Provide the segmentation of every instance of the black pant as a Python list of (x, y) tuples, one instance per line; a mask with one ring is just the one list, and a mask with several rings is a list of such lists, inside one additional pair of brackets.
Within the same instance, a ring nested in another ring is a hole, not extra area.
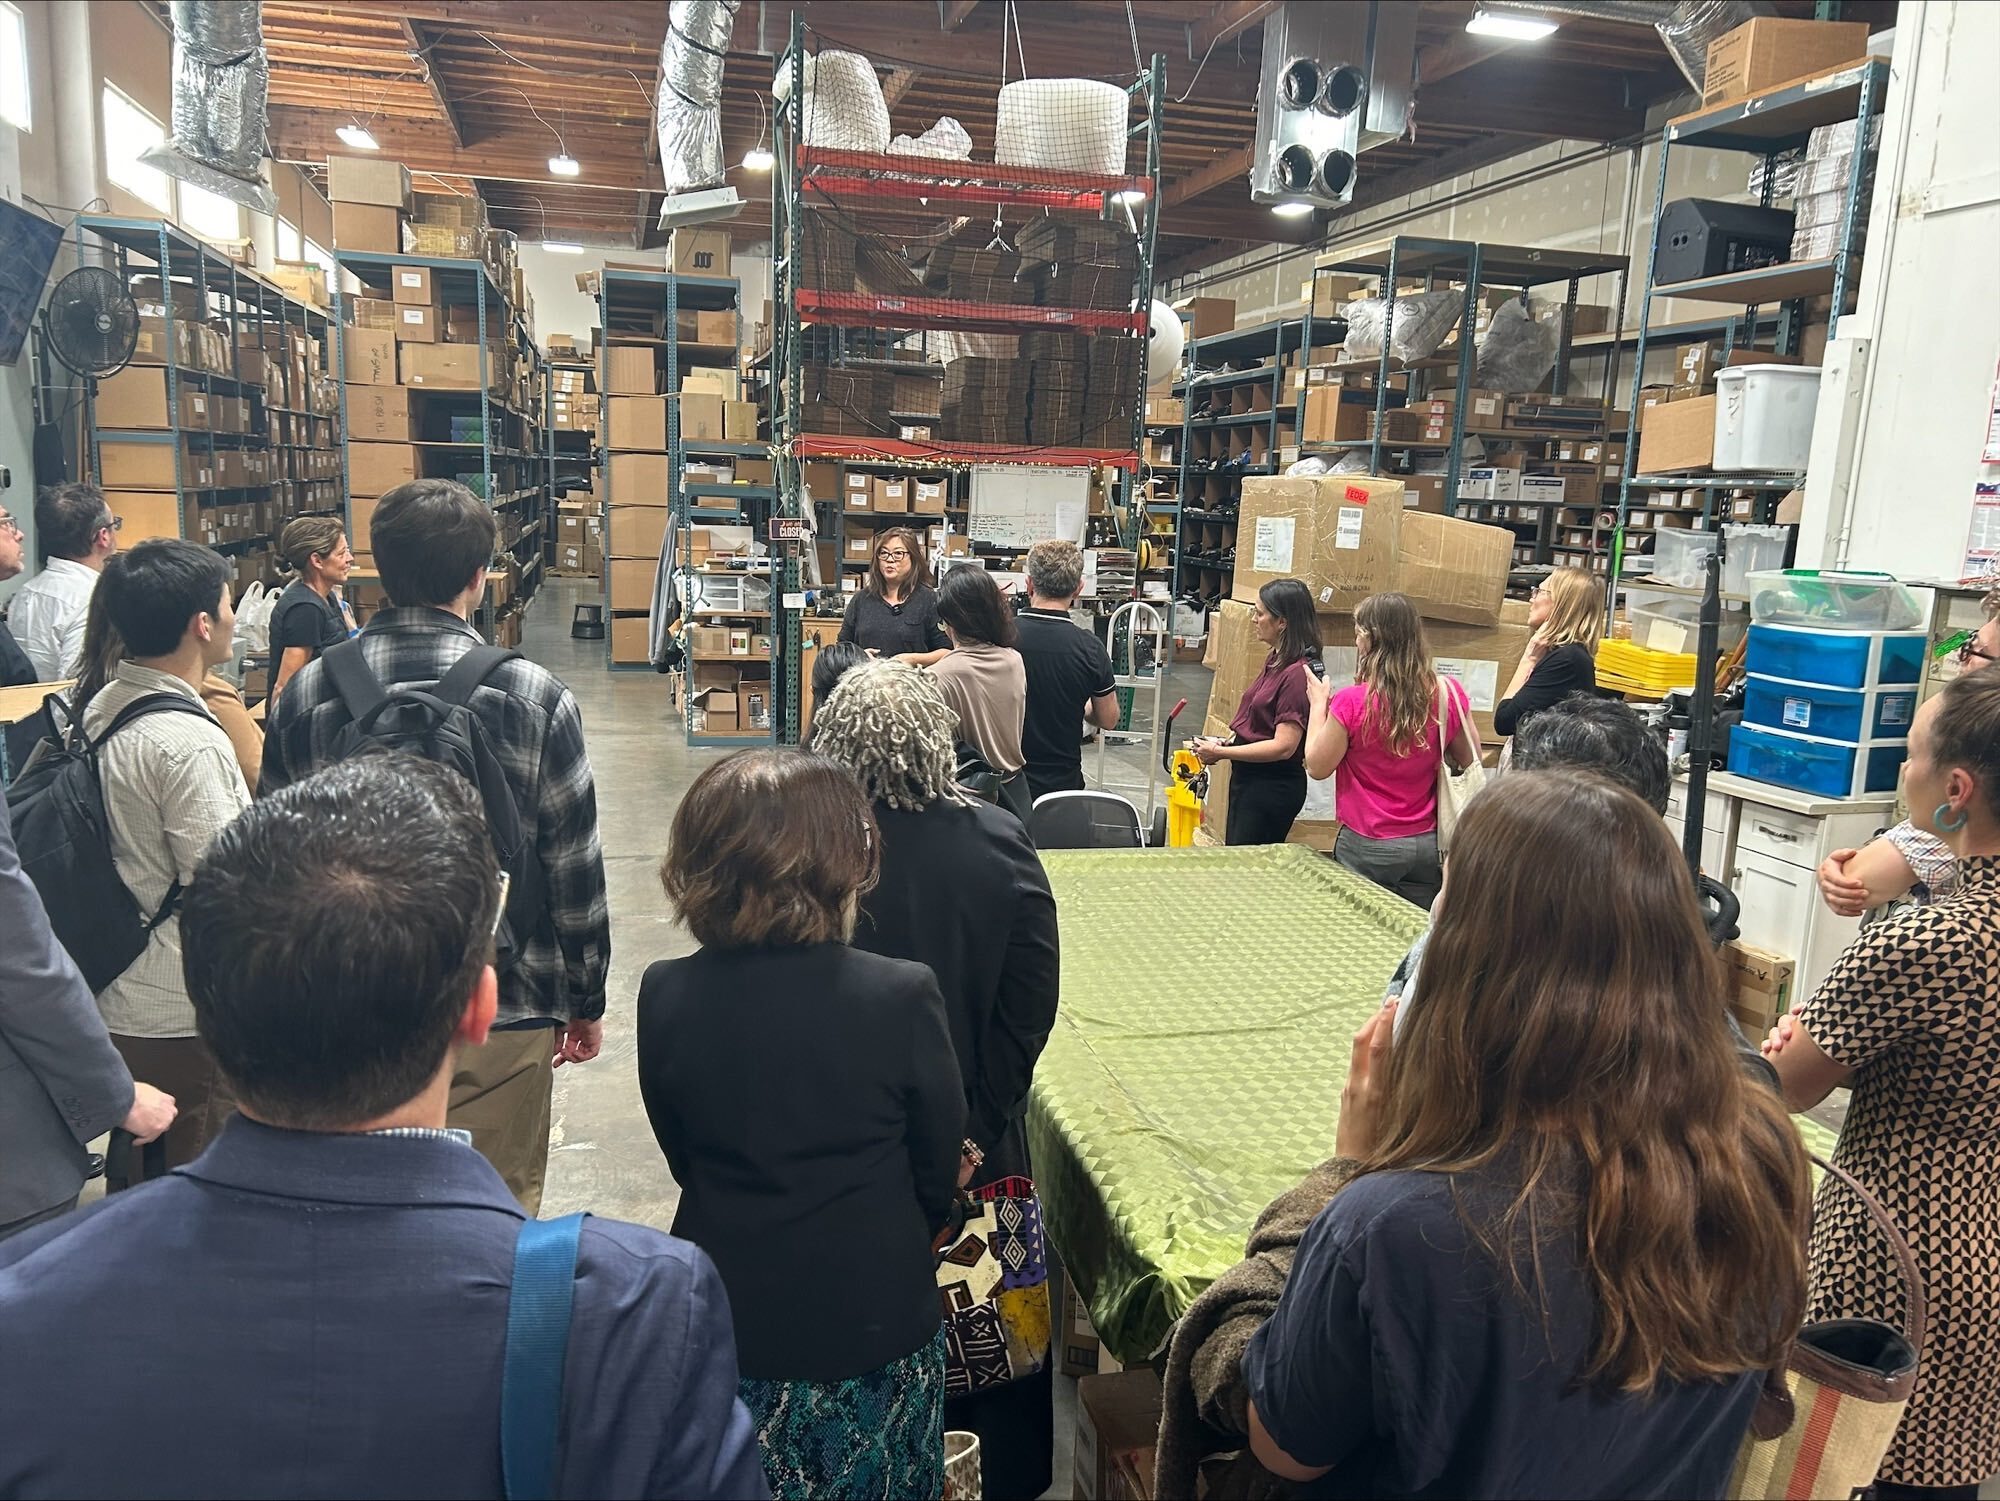
[(1308, 783), (1302, 760), (1278, 763), (1235, 762), (1231, 764), (1227, 809), (1226, 842), (1230, 846), (1284, 843), (1304, 803)]
[(1876, 1501), (1977, 1501), (1981, 1487), (1976, 1484), (1942, 1487), (1931, 1487), (1899, 1484), (1894, 1482), (1878, 1481), (1865, 1493)]

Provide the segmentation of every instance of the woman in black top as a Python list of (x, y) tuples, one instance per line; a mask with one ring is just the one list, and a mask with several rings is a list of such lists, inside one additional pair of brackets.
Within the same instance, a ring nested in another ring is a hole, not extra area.
[(268, 697), (274, 701), (290, 678), (323, 651), (347, 639), (357, 629), (351, 613), (337, 592), (349, 576), (354, 559), (338, 517), (312, 516), (292, 520), (280, 534), (278, 553), (294, 577), (281, 594), (270, 616)]
[(1568, 568), (1554, 570), (1532, 596), (1528, 623), (1536, 629), (1494, 714), (1495, 732), (1510, 738), (1527, 718), (1577, 692), (1596, 692), (1595, 654), (1602, 634), (1604, 600), (1601, 582), (1586, 569)]
[[(967, 1142), (960, 1178), (975, 1190), (1012, 1178), (1032, 1178), (1023, 1120), (1032, 1074), (1056, 1018), (1060, 978), (1057, 912), (1046, 875), (1021, 823), (1002, 808), (962, 793), (954, 787), (954, 715), (932, 675), (894, 663), (871, 663), (848, 671), (815, 714), (815, 749), (852, 769), (872, 801), (882, 843), (879, 883), (863, 896), (853, 944), (876, 953), (928, 965), (942, 992), (962, 1082)], [(1041, 1369), (984, 1391), (950, 1398), (946, 1426), (981, 1434), (985, 1492), (997, 1496), (1036, 1496), (1049, 1487), (1052, 1443), (1052, 1370), (1043, 1349)]]
[(691, 957), (652, 964), (639, 990), (638, 1067), (647, 1117), (683, 1192), (672, 1229), (712, 1256), (730, 1297), (745, 1402), (757, 1423), (772, 1489), (778, 1496), (938, 1496), (942, 1486), (944, 1346), (932, 1243), (950, 1217), (964, 1137), (964, 1103), (942, 1000), (929, 970), (848, 946), (858, 898), (875, 882), (877, 837), (868, 803), (851, 775), (825, 757), (792, 749), (743, 751), (711, 766), (689, 787), (674, 820), (662, 877), (669, 900), (702, 947)]
[(951, 646), (937, 618), (935, 591), (928, 585), (929, 567), (925, 549), (916, 531), (894, 526), (877, 533), (873, 560), (862, 589), (849, 599), (838, 641), (857, 644), (873, 656), (894, 657), (914, 666), (930, 666), (948, 654)]

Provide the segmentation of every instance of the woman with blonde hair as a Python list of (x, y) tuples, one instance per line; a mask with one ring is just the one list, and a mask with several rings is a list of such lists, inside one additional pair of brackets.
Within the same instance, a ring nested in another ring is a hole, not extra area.
[(1581, 568), (1560, 568), (1551, 573), (1531, 596), (1529, 622), (1535, 631), (1494, 714), (1495, 731), (1510, 738), (1528, 718), (1577, 692), (1594, 693), (1596, 688), (1595, 656), (1602, 633), (1604, 613), (1603, 583), (1593, 573)]
[[(1316, 1496), (1723, 1496), (1767, 1371), (1784, 1360), (1805, 1311), (1809, 1180), (1806, 1152), (1775, 1093), (1739, 1068), (1724, 1017), (1724, 980), (1683, 863), (1660, 817), (1632, 793), (1588, 772), (1518, 772), (1475, 798), (1455, 832), (1450, 882), (1424, 965), (1425, 998), (1397, 1034), (1395, 1005), (1378, 1010), (1357, 1036), (1337, 1122), (1336, 1153), (1354, 1172), (1304, 1234), (1276, 1309), (1243, 1354), (1250, 1447), (1263, 1466)], [(1522, 879), (1522, 851), (1535, 852), (1534, 879)]]
[(1305, 770), (1314, 778), (1336, 777), (1336, 812), (1341, 824), (1333, 854), (1342, 865), (1427, 909), (1441, 889), (1442, 869), (1438, 840), (1437, 778), (1441, 763), (1463, 770), (1480, 755), (1468, 698), (1461, 686), (1436, 674), (1418, 610), (1405, 595), (1385, 592), (1363, 599), (1354, 612), (1358, 681), (1336, 693), (1314, 675), (1306, 678), (1310, 707), (1305, 744)]
[(270, 618), (268, 696), (274, 701), (292, 676), (325, 649), (348, 639), (357, 629), (351, 613), (338, 591), (350, 574), (354, 561), (340, 518), (333, 516), (307, 516), (294, 519), (281, 532), (277, 551), (293, 578), (279, 596)]
[(951, 645), (939, 622), (936, 591), (929, 585), (929, 561), (921, 538), (915, 531), (898, 525), (876, 533), (872, 560), (862, 588), (849, 598), (838, 640), (860, 646), (872, 657), (893, 657), (915, 667), (932, 666), (948, 654)]

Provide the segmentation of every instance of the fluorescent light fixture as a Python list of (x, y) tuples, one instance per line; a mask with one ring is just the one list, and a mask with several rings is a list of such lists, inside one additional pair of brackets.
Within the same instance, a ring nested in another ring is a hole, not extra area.
[(775, 164), (775, 156), (761, 145), (747, 151), (741, 164), (747, 171), (764, 172), (771, 170)]
[(544, 240), (540, 246), (545, 252), (565, 254), (583, 254), (585, 246), (577, 243)]
[(1111, 200), (1115, 204), (1133, 206), (1135, 207), (1144, 203), (1147, 195), (1143, 190), (1135, 189), (1120, 190), (1113, 194)]
[(1274, 214), (1290, 218), (1310, 216), (1316, 207), (1309, 202), (1294, 200), (1276, 203), (1272, 208)]
[(573, 177), (580, 175), (581, 163), (569, 156), (566, 151), (549, 159), (548, 166), (551, 173), (556, 176)]
[(1493, 9), (1480, 4), (1466, 24), (1467, 33), (1509, 40), (1528, 41), (1544, 39), (1558, 29), (1558, 22), (1542, 16)]
[(379, 149), (379, 143), (369, 130), (358, 124), (348, 124), (337, 128), (335, 134), (342, 143), (353, 149), (373, 151)]

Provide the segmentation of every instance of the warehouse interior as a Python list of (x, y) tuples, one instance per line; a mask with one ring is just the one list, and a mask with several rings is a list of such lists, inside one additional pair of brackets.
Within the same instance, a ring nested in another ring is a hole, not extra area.
[[(147, 1229), (137, 1208), (279, 1123), (239, 1077), (194, 957), (205, 849), (242, 851), (372, 735), (347, 662), (396, 703), (438, 687), (458, 652), (499, 647), (460, 709), (498, 754), (394, 743), (470, 775), (496, 852), (496, 1031), (452, 1038), (437, 1103), (506, 1207), (583, 1239), (568, 1381), (592, 1327), (593, 1221), (692, 1244), (735, 1340), (707, 1478), (655, 1456), (633, 1481), (567, 1405), (550, 1473), (579, 1493), (1008, 1496), (1654, 1493), (2000, 1497), (1997, 887), (2000, 788), (1985, 667), (2000, 649), (2000, 207), (1992, 108), (2000, 7), (1963, 0), (594, 0), (0, 0), (0, 758), (24, 922), (53, 958), (0, 969), (0, 1345), (54, 1262)], [(962, 1077), (949, 1225), (930, 1221), (940, 1352), (882, 1345), (870, 1291), (805, 1286), (890, 1264), (882, 1204), (843, 1187), (877, 1156), (765, 1135), (860, 1141), (880, 1124), (863, 1075), (904, 1046), (869, 1032), (888, 968), (837, 1025), (760, 986), (751, 958), (787, 944), (901, 961), (939, 995)], [(1359, 1207), (1387, 1181), (1505, 1178), (1521, 1143), (1469, 1145), (1495, 1119), (1583, 1179), (1575, 1288), (1497, 1290), (1464, 1268), (1508, 1255), (1467, 1210), (1468, 1248), (1421, 1282)], [(1699, 1164), (1669, 1175), (1693, 1261), (1620, 1299), (1603, 1160), (1692, 1152), (1701, 1113), (1603, 1123), (1726, 1044), (1741, 1068), (1709, 1096), (1715, 1121), (1784, 1116), (1780, 1187), (1710, 1201)], [(1407, 1308), (1451, 1305), (1460, 1279), (1608, 1342), (1550, 1349), (1597, 1382), (1619, 1329), (1669, 1329), (1650, 1375), (1606, 1397), (1608, 1439), (1507, 1459), (1510, 1424), (1558, 1435), (1581, 1411), (1494, 1353), (1426, 1425), (1405, 1406), (1474, 1356)], [(18, 1460), (0, 1415), (0, 1493), (514, 1489), (511, 1416), (445, 1459), (356, 1470), (217, 1470), (204, 1458)], [(1547, 1040), (1491, 962), (1521, 923), (1611, 990), (1691, 967), (1706, 1042)], [(841, 843), (775, 789), (810, 761), (858, 799), (865, 866), (824, 938), (741, 937)], [(119, 768), (105, 706), (142, 682), (202, 703), (225, 787), (198, 795)], [(1557, 901), (1641, 801), (1655, 813), (1616, 868), (1667, 880), (1640, 928), (1702, 922), (1695, 954), (1620, 949), (1622, 884), (1571, 923)], [(1685, 1273), (1706, 1300), (1749, 1286), (1788, 1320), (1775, 1362), (1706, 1346), (1666, 1284)], [(93, 1115), (32, 1023), (67, 985), (130, 1112)], [(1485, 888), (1487, 829), (1527, 828), (1537, 785), (1566, 787), (1575, 820)], [(171, 651), (139, 652), (133, 633), (181, 566), (223, 586)], [(1720, 1251), (1744, 1202), (1785, 1215), (1782, 1286)], [(516, 1380), (517, 1333), (497, 1282), (467, 1352), (470, 1385)], [(66, 786), (96, 799), (66, 826), (118, 897), (76, 912), (81, 856), (47, 853)], [(648, 1031), (703, 985), (711, 1069)], [(1493, 1034), (1421, 1019), (1433, 985), (1462, 1008), (1523, 1007)], [(451, 517), (477, 571), (423, 597)], [(1454, 1087), (1479, 1100), (1448, 1146), (1419, 1122)], [(1816, 1332), (1844, 1318), (1877, 1341), (1813, 1365)], [(435, 671), (390, 671), (415, 631), (449, 632)], [(1678, 1448), (1646, 1425), (1730, 1389)], [(548, 1036), (533, 1062), (475, 1084), (481, 1061)], [(133, 908), (135, 960), (86, 955)], [(28, 1168), (28, 1117), (54, 1122), (49, 1172)], [(216, 1411), (257, 1427), (254, 1393)]]

